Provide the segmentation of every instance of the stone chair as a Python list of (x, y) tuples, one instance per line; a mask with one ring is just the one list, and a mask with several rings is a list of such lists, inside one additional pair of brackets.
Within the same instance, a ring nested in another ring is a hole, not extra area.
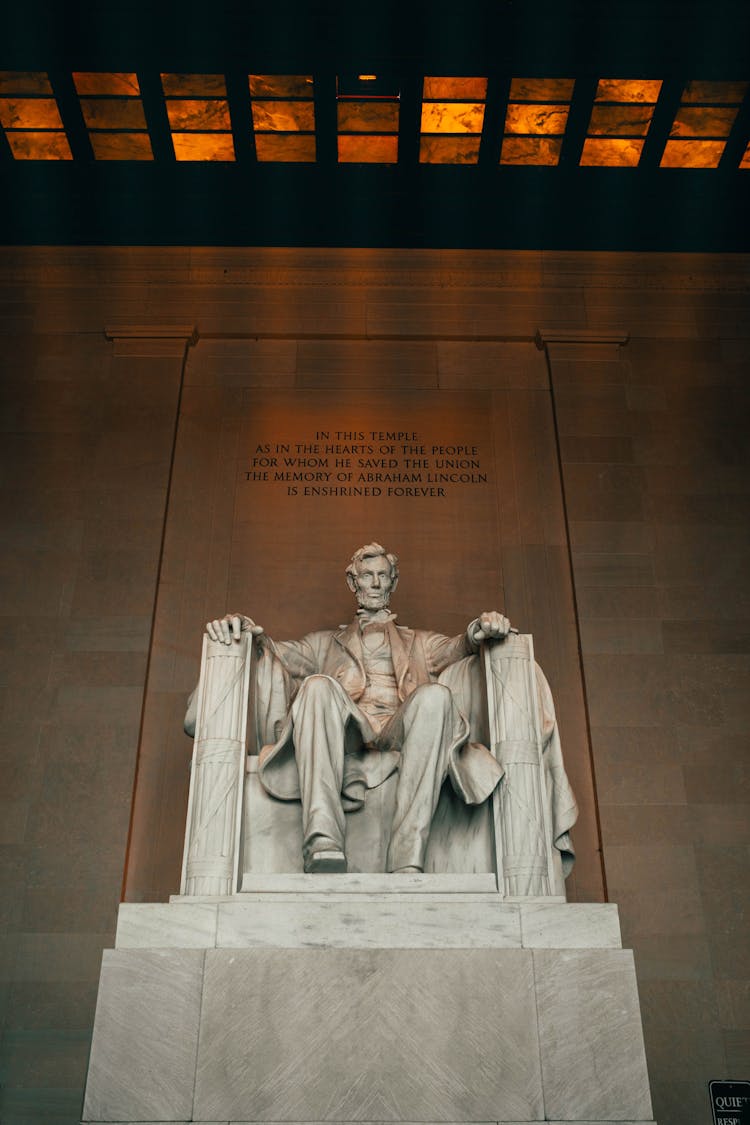
[[(554, 845), (552, 796), (563, 768), (557, 742), (552, 754), (543, 752), (532, 637), (512, 634), (504, 642), (485, 644), (479, 657), (470, 658), (472, 675), (481, 686), (485, 704), (480, 726), (484, 740), (503, 765), (506, 774), (492, 797), (481, 806), (466, 806), (445, 782), (433, 821), (426, 858), (425, 874), (493, 876), (503, 897), (565, 897), (561, 853)], [(227, 895), (258, 887), (258, 878), (302, 873), (302, 828), (300, 803), (275, 800), (263, 788), (258, 777), (257, 732), (253, 732), (253, 645), (245, 633), (238, 643), (227, 646), (204, 637), (181, 890), (182, 895)], [(383, 873), (398, 780), (396, 773), (368, 793), (363, 810), (347, 814), (346, 847), (350, 873)]]

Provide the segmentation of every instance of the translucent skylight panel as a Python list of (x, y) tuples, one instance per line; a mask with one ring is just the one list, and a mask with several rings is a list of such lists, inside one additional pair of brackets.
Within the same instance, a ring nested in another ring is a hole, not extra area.
[(575, 80), (562, 78), (514, 78), (511, 82), (509, 99), (506, 111), (500, 161), (504, 165), (539, 165), (554, 166), (559, 162), (563, 136), (567, 126), (570, 104)]
[(166, 97), (211, 97), (226, 98), (226, 84), (224, 76), (220, 74), (186, 74), (162, 73), (161, 78), (163, 91)]
[(398, 158), (398, 135), (339, 134), (338, 141), (338, 160), (343, 163), (396, 163)]
[(55, 129), (62, 130), (62, 123), (56, 101), (50, 98), (2, 98), (0, 102), (0, 122), (7, 129)]
[(47, 74), (43, 72), (19, 72), (15, 71), (5, 72), (0, 71), (0, 97), (9, 94), (43, 94), (52, 95), (52, 89)]
[(398, 131), (399, 108), (397, 103), (382, 102), (375, 99), (363, 101), (349, 100), (338, 103), (337, 110), (338, 129), (342, 132), (381, 133), (394, 133)]
[(316, 139), (314, 135), (297, 133), (274, 133), (256, 134), (255, 139), (257, 159), (262, 162), (314, 162), (316, 158)]
[(739, 166), (742, 169), (750, 169), (750, 144), (749, 142), (742, 157)]
[(663, 81), (652, 79), (625, 79), (603, 78), (598, 81), (597, 89), (580, 161), (581, 166), (622, 167), (638, 166)]
[(286, 99), (313, 98), (313, 78), (309, 75), (249, 75), (250, 94), (253, 98), (274, 97)]
[(251, 108), (257, 159), (261, 162), (315, 162), (316, 156), (314, 89), (312, 76), (307, 75), (249, 75), (249, 85), (251, 96)]
[(534, 102), (570, 102), (573, 93), (574, 79), (554, 78), (539, 79), (535, 78), (513, 78), (511, 82), (509, 97), (511, 103), (527, 101)]
[(7, 131), (6, 136), (15, 159), (54, 160), (71, 160), (72, 156), (66, 134), (62, 132), (48, 131)]
[(424, 102), (422, 108), (421, 131), (428, 134), (437, 133), (474, 133), (481, 134), (484, 122), (485, 104), (473, 102)]
[(562, 139), (548, 136), (509, 136), (503, 137), (501, 163), (506, 164), (554, 166), (558, 164), (562, 145)]
[(580, 162), (581, 166), (624, 167), (636, 167), (640, 159), (644, 143), (644, 139), (621, 139), (589, 137), (585, 139)]
[(101, 129), (118, 131), (127, 130), (146, 130), (145, 116), (140, 98), (117, 98), (104, 99), (94, 98), (80, 98), (80, 104), (85, 123), (89, 129)]
[(474, 164), (478, 161), (486, 107), (487, 79), (480, 77), (442, 77), (428, 76), (424, 78), (421, 118), (420, 163), (435, 163)]
[(337, 100), (338, 160), (343, 163), (395, 163), (398, 159), (398, 137), (400, 106), (397, 84), (391, 75), (350, 74), (337, 77)]
[(468, 135), (462, 136), (433, 136), (423, 135), (420, 141), (420, 162), (427, 163), (475, 164), (478, 160), (481, 137)]
[(180, 99), (167, 101), (167, 111), (171, 129), (175, 131), (210, 131), (231, 133), (231, 123), (228, 104), (225, 100), (211, 99)]
[(725, 140), (668, 140), (659, 167), (668, 168), (717, 168), (725, 147)]
[(676, 115), (670, 133), (670, 137), (703, 137), (724, 138), (728, 137), (737, 114), (739, 107), (698, 106), (693, 105), (680, 107)]
[(142, 132), (110, 132), (103, 131), (90, 133), (90, 140), (96, 160), (149, 160), (153, 159), (149, 134)]
[(719, 165), (742, 100), (748, 89), (748, 82), (721, 82), (696, 80), (687, 83), (683, 91), (680, 105), (675, 115), (660, 163), (662, 168), (715, 168)]
[(91, 95), (118, 95), (130, 97), (140, 97), (140, 90), (137, 75), (131, 72), (110, 73), (106, 72), (75, 72), (73, 78), (77, 93), (82, 96)]
[(46, 160), (71, 160), (72, 155), (58, 107), (52, 93), (52, 88), (47, 74), (43, 72), (11, 71), (1, 71), (0, 76), (0, 124), (3, 128), (14, 159)]
[(426, 100), (486, 101), (487, 79), (475, 77), (450, 77), (446, 78), (434, 77), (424, 77), (423, 96)]
[(172, 137), (176, 160), (180, 161), (199, 162), (206, 161), (231, 162), (235, 160), (235, 155), (232, 135), (227, 133), (173, 132)]
[(551, 134), (564, 134), (567, 122), (569, 110), (568, 106), (517, 104), (510, 103), (506, 112), (505, 131), (509, 134), (526, 134), (530, 135)]
[(287, 132), (314, 132), (314, 105), (312, 101), (253, 100), (252, 107), (253, 124), (256, 131)]
[(688, 103), (695, 102), (709, 104), (739, 104), (743, 99), (748, 89), (749, 83), (745, 81), (733, 82), (709, 81), (691, 81), (686, 84), (682, 97), (682, 103)]
[(153, 155), (137, 75), (133, 72), (74, 72), (73, 78), (85, 124), (88, 130), (92, 151), (96, 160), (153, 160)]
[(620, 79), (600, 79), (595, 97), (595, 102), (603, 102), (628, 103), (637, 102), (655, 104), (658, 100), (662, 84), (662, 80)]
[(206, 161), (231, 162), (235, 160), (234, 143), (231, 128), (231, 119), (224, 76), (215, 74), (161, 73), (161, 79), (176, 161), (199, 162)]

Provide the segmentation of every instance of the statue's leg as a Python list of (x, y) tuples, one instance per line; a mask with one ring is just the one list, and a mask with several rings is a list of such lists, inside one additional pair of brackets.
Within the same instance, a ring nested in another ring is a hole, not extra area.
[(460, 737), (464, 724), (449, 689), (440, 683), (420, 686), (404, 703), (389, 724), (385, 734), (402, 748), (394, 816), (387, 858), (387, 871), (395, 871), (405, 868), (423, 869), (426, 848), (433, 816), (448, 769), (450, 751)]
[(344, 763), (346, 723), (351, 714), (351, 702), (337, 682), (324, 675), (312, 675), (304, 681), (291, 707), (295, 755), (299, 774), (303, 817), (303, 855), (305, 870), (346, 871), (344, 857), (345, 819), (341, 797)]

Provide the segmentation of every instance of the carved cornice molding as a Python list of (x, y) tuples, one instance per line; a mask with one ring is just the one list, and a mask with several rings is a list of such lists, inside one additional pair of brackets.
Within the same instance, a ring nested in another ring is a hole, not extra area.
[(178, 324), (128, 324), (107, 326), (103, 329), (105, 336), (108, 340), (137, 340), (172, 339), (185, 340), (188, 346), (196, 344), (199, 338), (198, 325)]
[(568, 330), (539, 328), (536, 332), (534, 338), (537, 348), (541, 351), (551, 344), (590, 345), (624, 346), (630, 338), (628, 331), (619, 328), (595, 329), (574, 329)]

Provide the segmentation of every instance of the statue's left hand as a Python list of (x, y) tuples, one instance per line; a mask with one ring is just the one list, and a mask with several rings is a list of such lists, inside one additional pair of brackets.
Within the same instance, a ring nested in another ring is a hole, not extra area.
[(250, 618), (242, 614), (227, 614), (223, 618), (214, 620), (206, 624), (206, 633), (211, 640), (228, 645), (233, 641), (238, 642), (243, 632), (250, 632), (257, 637), (264, 633), (263, 627), (258, 625)]
[(497, 611), (486, 611), (481, 613), (477, 621), (478, 628), (473, 629), (472, 640), (477, 643), (490, 639), (503, 639), (511, 632), (518, 632), (512, 628), (508, 618)]

